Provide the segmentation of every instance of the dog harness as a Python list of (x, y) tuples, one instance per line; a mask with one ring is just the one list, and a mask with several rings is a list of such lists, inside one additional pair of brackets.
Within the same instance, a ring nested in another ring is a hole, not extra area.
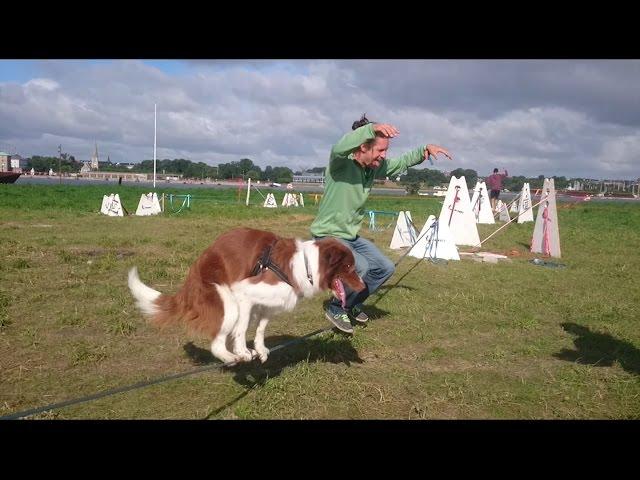
[[(294, 288), (292, 284), (282, 270), (271, 260), (270, 255), (275, 242), (274, 243), (266, 247), (257, 263), (251, 272), (250, 276), (255, 276), (261, 273), (265, 270), (270, 270), (283, 281), (288, 284), (293, 288)], [(309, 271), (309, 267), (306, 255), (303, 253), (305, 262), (305, 266), (307, 273), (307, 277), (312, 286), (313, 284), (313, 279)]]

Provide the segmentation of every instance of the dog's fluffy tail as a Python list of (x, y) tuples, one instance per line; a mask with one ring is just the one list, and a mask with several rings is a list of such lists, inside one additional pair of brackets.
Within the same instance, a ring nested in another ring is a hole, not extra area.
[(145, 315), (149, 316), (152, 322), (157, 326), (162, 327), (175, 322), (182, 316), (176, 300), (176, 296), (164, 294), (145, 285), (140, 279), (138, 275), (137, 268), (133, 267), (129, 272), (128, 277), (128, 285), (136, 301), (136, 305)]
[(153, 289), (144, 284), (140, 279), (138, 275), (137, 268), (133, 267), (129, 272), (128, 277), (128, 285), (136, 301), (136, 305), (145, 315), (154, 316), (160, 312), (160, 309), (155, 301), (161, 296), (160, 292)]

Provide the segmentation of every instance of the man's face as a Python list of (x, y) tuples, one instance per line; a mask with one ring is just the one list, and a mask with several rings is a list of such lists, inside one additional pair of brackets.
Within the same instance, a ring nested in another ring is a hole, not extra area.
[(363, 150), (362, 154), (360, 158), (364, 166), (369, 167), (374, 169), (379, 167), (381, 163), (386, 157), (386, 153), (389, 146), (389, 139), (384, 137), (376, 137), (374, 142), (371, 147), (371, 148)]

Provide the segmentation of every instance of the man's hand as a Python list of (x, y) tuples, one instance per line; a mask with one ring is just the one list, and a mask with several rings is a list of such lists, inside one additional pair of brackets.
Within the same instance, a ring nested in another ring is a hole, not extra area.
[(450, 160), (452, 160), (452, 158), (449, 152), (444, 148), (437, 145), (429, 144), (428, 144), (425, 149), (424, 156), (425, 159), (428, 159), (430, 155), (434, 157), (435, 159), (438, 153), (442, 153), (444, 155)]
[(387, 124), (374, 124), (373, 128), (374, 132), (378, 132), (380, 133), (385, 137), (394, 137), (398, 135), (399, 135), (399, 131), (394, 126)]

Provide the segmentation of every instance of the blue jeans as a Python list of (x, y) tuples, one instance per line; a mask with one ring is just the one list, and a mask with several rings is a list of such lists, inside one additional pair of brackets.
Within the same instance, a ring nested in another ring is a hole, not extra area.
[[(365, 289), (359, 292), (352, 291), (345, 283), (346, 303), (346, 309), (349, 310), (354, 306), (362, 303), (372, 294), (394, 273), (395, 269), (394, 263), (382, 254), (378, 248), (371, 242), (357, 235), (356, 239), (350, 240), (334, 237), (349, 247), (353, 253), (355, 258), (356, 270), (366, 285)], [(334, 306), (341, 306), (340, 300), (333, 298), (331, 302)], [(318, 239), (323, 237), (313, 237)]]

